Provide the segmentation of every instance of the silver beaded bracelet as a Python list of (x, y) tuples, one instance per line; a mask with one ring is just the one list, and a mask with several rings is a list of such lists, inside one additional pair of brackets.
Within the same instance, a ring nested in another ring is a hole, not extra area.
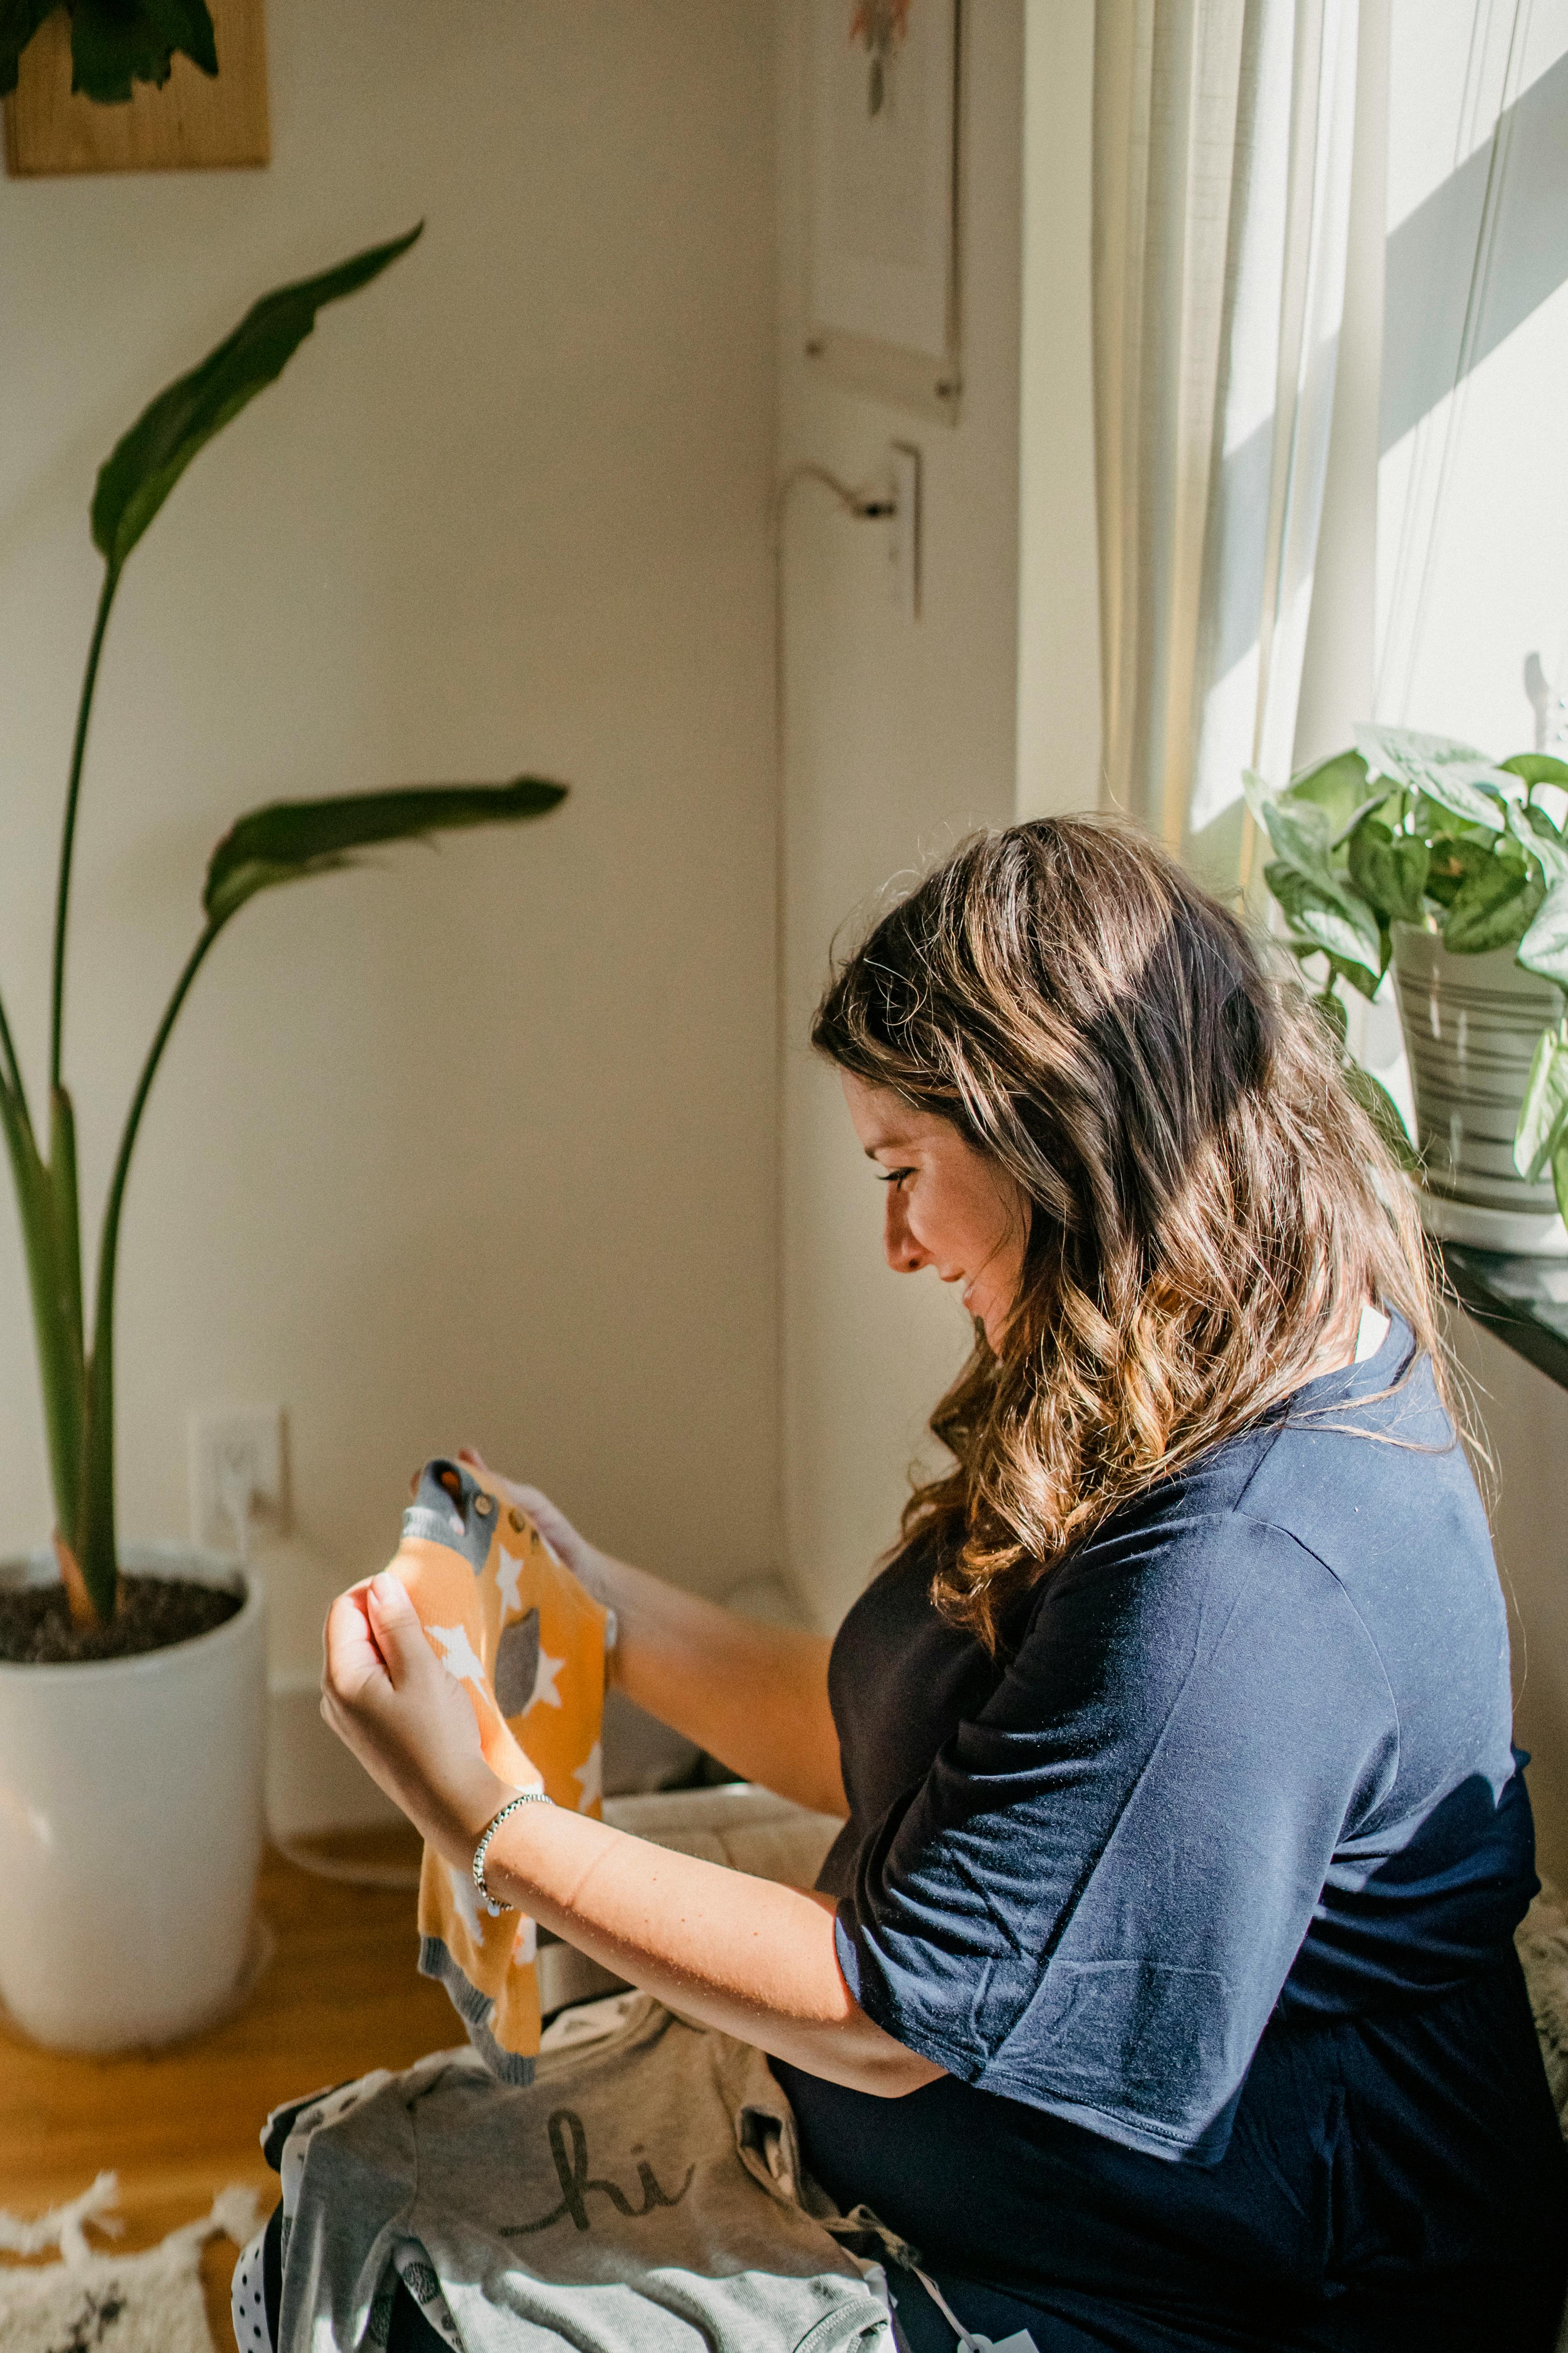
[(521, 1792), (499, 1810), (480, 1835), (472, 1858), (471, 1873), (475, 1889), (493, 1917), (516, 1907), (498, 1903), (491, 1895), (485, 1880), (485, 1865), (487, 1852), (493, 1836), (512, 1812), (522, 1805), (531, 1802), (552, 1803), (548, 1794), (542, 1789)]

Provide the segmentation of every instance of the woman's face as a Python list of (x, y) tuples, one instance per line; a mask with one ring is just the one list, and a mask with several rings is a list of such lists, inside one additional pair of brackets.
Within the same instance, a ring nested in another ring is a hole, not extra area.
[(893, 1271), (910, 1273), (931, 1265), (943, 1282), (961, 1284), (963, 1307), (982, 1322), (991, 1348), (998, 1354), (1017, 1296), (1028, 1229), (1028, 1199), (1015, 1181), (942, 1118), (912, 1109), (894, 1093), (841, 1071), (841, 1080), (851, 1119), (866, 1155), (876, 1164), (886, 1187), (885, 1252)]

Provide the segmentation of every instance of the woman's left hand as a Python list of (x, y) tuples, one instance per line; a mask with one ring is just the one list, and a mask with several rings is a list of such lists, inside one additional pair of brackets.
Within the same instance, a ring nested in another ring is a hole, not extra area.
[(437, 1659), (402, 1582), (386, 1571), (339, 1596), (330, 1611), (325, 1629), (321, 1715), (435, 1849), (458, 1867), (468, 1863), (479, 1834), (515, 1791), (492, 1770), (483, 1757), (475, 1710), (462, 1686)]

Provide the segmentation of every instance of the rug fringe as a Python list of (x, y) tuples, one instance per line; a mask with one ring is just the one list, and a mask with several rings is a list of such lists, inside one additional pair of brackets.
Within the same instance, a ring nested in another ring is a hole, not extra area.
[(105, 2232), (115, 2233), (123, 2229), (123, 2222), (112, 2212), (119, 2200), (118, 2176), (113, 2170), (101, 2171), (88, 2189), (76, 2198), (28, 2221), (0, 2210), (0, 2249), (20, 2254), (32, 2254), (58, 2246), (68, 2264), (86, 2261), (90, 2253), (82, 2226), (90, 2220)]

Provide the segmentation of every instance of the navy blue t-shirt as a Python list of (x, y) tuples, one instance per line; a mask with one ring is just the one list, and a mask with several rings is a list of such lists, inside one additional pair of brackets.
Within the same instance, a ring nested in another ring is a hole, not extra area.
[[(1325, 2166), (1332, 2102), (1303, 2090), (1301, 2052), (1333, 2047), (1342, 2113), (1348, 2047), (1370, 2022), (1383, 2050), (1400, 2021), (1507, 1965), (1518, 2044), (1511, 1935), (1536, 1886), (1530, 1808), (1511, 1744), (1507, 1629), (1484, 1514), (1425, 1361), (1411, 1366), (1409, 1329), (1396, 1319), (1375, 1356), (1300, 1389), (1284, 1408), (1111, 1516), (1016, 1609), (997, 1658), (933, 1609), (930, 1541), (912, 1544), (871, 1586), (846, 1619), (832, 1653), (829, 1686), (851, 1813), (818, 1883), (838, 1898), (837, 1944), (847, 1983), (871, 2019), (956, 2079), (901, 2102), (869, 2102), (784, 2069), (813, 2165), (839, 2196), (863, 2199), (893, 2222), (922, 2114), (944, 2119), (929, 2158), (957, 2197), (949, 2249), (993, 2244), (997, 2188), (984, 2179), (986, 2142), (1007, 2150), (1007, 2198), (1026, 2197), (1030, 2148), (1079, 2147), (1078, 2168), (1169, 2221), (1184, 2205), (1173, 2174), (1216, 2168), (1235, 2225), (1250, 2211), (1237, 2174), (1293, 2124), (1249, 2119), (1246, 2152), (1224, 2164), (1249, 2072), (1267, 2036), (1290, 2043), (1293, 2091)], [(1551, 2119), (1525, 2016), (1520, 2117)], [(1446, 2060), (1423, 2061), (1437, 2137), (1467, 2130), (1444, 2115)], [(1039, 2271), (1013, 2228), (1007, 2268), (1026, 2281)], [(852, 2180), (825, 2136), (859, 2153)]]

